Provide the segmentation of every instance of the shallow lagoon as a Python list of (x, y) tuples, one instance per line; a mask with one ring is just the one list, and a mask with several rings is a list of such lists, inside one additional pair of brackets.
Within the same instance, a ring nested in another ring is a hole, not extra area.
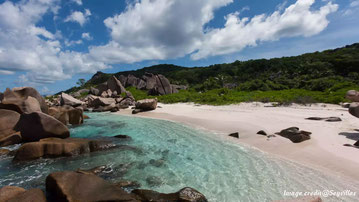
[[(115, 182), (124, 179), (139, 182), (144, 189), (151, 189), (162, 192), (174, 192), (186, 186), (192, 187), (200, 191), (211, 201), (229, 202), (246, 201), (268, 201), (286, 198), (283, 194), (284, 190), (289, 191), (303, 191), (328, 190), (342, 191), (348, 189), (359, 192), (359, 185), (353, 182), (349, 182), (332, 176), (327, 176), (320, 172), (286, 161), (275, 158), (253, 149), (232, 143), (225, 138), (220, 138), (211, 132), (198, 130), (173, 122), (161, 120), (115, 115), (108, 113), (89, 113), (90, 118), (81, 126), (71, 128), (71, 136), (91, 138), (109, 137), (124, 133), (132, 137), (131, 141), (115, 139), (115, 144), (133, 146), (137, 148), (129, 150), (123, 147), (106, 151), (68, 158), (52, 159), (41, 159), (33, 162), (13, 164), (10, 157), (0, 160), (0, 186), (11, 185), (27, 188), (39, 187), (44, 188), (45, 177), (53, 171), (84, 169), (95, 167), (101, 165), (107, 165), (111, 168), (102, 176), (107, 180)], [(356, 201), (358, 197), (322, 198), (326, 201)]]

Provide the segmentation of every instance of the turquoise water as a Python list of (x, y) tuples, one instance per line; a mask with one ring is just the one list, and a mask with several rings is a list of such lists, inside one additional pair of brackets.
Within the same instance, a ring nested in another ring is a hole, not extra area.
[[(359, 185), (354, 182), (343, 181), (338, 178), (327, 176), (320, 172), (272, 157), (258, 151), (232, 143), (209, 132), (195, 129), (173, 122), (153, 119), (149, 119), (126, 116), (115, 115), (108, 113), (89, 113), (90, 119), (86, 120), (83, 126), (71, 128), (71, 136), (93, 138), (114, 136), (120, 134), (125, 134), (132, 137), (132, 141), (116, 140), (116, 144), (132, 146), (138, 148), (130, 150), (121, 148), (74, 157), (55, 159), (42, 159), (27, 163), (12, 163), (10, 158), (0, 159), (0, 186), (13, 185), (27, 188), (36, 187), (44, 188), (44, 182), (47, 175), (51, 172), (65, 170), (75, 170), (79, 168), (87, 169), (101, 165), (106, 165), (111, 168), (102, 176), (107, 180), (114, 182), (125, 179), (139, 182), (144, 189), (152, 189), (162, 192), (174, 192), (186, 186), (192, 187), (205, 194), (209, 201), (229, 202), (246, 201), (268, 201), (288, 198), (282, 195), (284, 191), (311, 191), (328, 189), (338, 191), (348, 190), (359, 191)], [(356, 201), (358, 197), (327, 197), (324, 201)]]

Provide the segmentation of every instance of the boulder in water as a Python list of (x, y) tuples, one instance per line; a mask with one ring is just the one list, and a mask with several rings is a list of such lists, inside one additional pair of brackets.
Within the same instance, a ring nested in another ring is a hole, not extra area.
[(132, 193), (137, 195), (137, 196), (141, 197), (141, 201), (171, 201), (192, 202), (207, 202), (206, 198), (203, 194), (196, 190), (192, 188), (188, 187), (182, 189), (175, 193), (171, 193), (167, 194), (156, 192), (157, 191), (139, 189), (133, 190)]
[(0, 109), (6, 109), (15, 111), (21, 114), (23, 113), (27, 113), (41, 111), (41, 107), (40, 104), (37, 99), (31, 96), (27, 96), (23, 97), (20, 95), (8, 89), (4, 92), (4, 97), (1, 103), (0, 104)]
[(12, 198), (13, 198), (18, 195), (25, 192), (26, 190), (24, 188), (13, 186), (5, 186), (1, 188), (0, 189), (0, 201), (4, 201), (3, 202), (10, 200)]
[(1, 144), (3, 138), (7, 138), (7, 137), (16, 133), (15, 127), (17, 123), (20, 119), (20, 114), (15, 111), (8, 110), (4, 109), (0, 109), (0, 146), (7, 146)]
[(24, 143), (16, 152), (14, 160), (17, 161), (21, 161), (32, 160), (37, 159), (42, 157), (47, 158), (53, 158), (67, 156), (71, 156), (103, 150), (115, 147), (116, 146), (109, 141), (103, 140), (94, 140), (75, 138), (68, 138), (64, 139), (56, 138), (48, 138), (40, 140), (39, 142)]
[(239, 134), (240, 133), (237, 132), (229, 134), (230, 137), (239, 138)]
[(52, 173), (46, 178), (46, 190), (49, 194), (51, 196), (55, 198), (59, 201), (67, 201), (71, 202), (82, 201), (123, 201), (134, 202), (139, 201), (134, 194), (130, 194), (110, 183), (95, 175), (90, 174), (86, 174), (72, 171), (66, 171), (62, 172), (58, 172)]
[(68, 128), (63, 124), (52, 116), (45, 114), (41, 112), (35, 112), (31, 113), (25, 113), (21, 115), (19, 120), (14, 129), (20, 131), (23, 140), (27, 142), (37, 141), (41, 139), (50, 137), (67, 138), (70, 134)]

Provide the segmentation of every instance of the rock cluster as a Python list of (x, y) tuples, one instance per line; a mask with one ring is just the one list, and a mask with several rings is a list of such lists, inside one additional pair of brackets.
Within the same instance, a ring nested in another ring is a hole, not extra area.
[(33, 88), (29, 87), (24, 87), (20, 88), (13, 88), (12, 90), (8, 89), (3, 93), (2, 99), (0, 105), (0, 146), (6, 146), (19, 143), (37, 141), (44, 138), (54, 137), (61, 138), (65, 138), (69, 137), (69, 131), (67, 127), (57, 119), (49, 115), (49, 110), (44, 98)]
[(276, 134), (289, 139), (294, 143), (299, 143), (310, 139), (311, 132), (309, 132), (301, 130), (300, 131), (298, 127), (292, 127), (285, 129), (277, 133)]
[(130, 192), (125, 191), (123, 188), (132, 185), (141, 186), (135, 182), (123, 181), (116, 183), (111, 183), (96, 175), (103, 171), (102, 167), (97, 167), (99, 168), (91, 169), (89, 172), (80, 170), (76, 171), (69, 171), (55, 172), (48, 175), (45, 182), (46, 186), (46, 198), (44, 193), (39, 189), (34, 189), (26, 190), (20, 187), (10, 186), (5, 186), (0, 189), (0, 201), (11, 201), (22, 202), (33, 201), (40, 202), (53, 201), (66, 201), (71, 202), (84, 201), (120, 201), (133, 202), (156, 201), (191, 202), (207, 202), (206, 197), (198, 191), (190, 187), (186, 187), (178, 191), (178, 192), (165, 194), (150, 190), (140, 189), (136, 189)]

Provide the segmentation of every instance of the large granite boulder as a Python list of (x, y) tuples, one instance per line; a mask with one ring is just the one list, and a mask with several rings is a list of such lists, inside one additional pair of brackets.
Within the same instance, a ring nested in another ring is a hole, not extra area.
[(119, 94), (127, 92), (126, 91), (125, 89), (119, 80), (114, 76), (113, 76), (109, 78), (107, 82), (108, 90), (109, 88), (112, 92), (116, 91), (118, 95)]
[(132, 191), (132, 193), (140, 197), (142, 202), (143, 201), (168, 201), (189, 202), (207, 202), (206, 198), (203, 194), (192, 188), (187, 187), (182, 189), (175, 193), (171, 193), (167, 194), (156, 192), (157, 191), (147, 190), (137, 189)]
[(20, 131), (22, 137), (24, 141), (28, 142), (37, 141), (41, 139), (50, 137), (67, 138), (70, 134), (68, 128), (62, 123), (53, 117), (49, 115), (45, 114), (41, 112), (35, 112), (31, 113), (25, 113), (21, 115), (19, 120), (14, 129)]
[(97, 95), (99, 95), (103, 94), (101, 93), (108, 90), (108, 87), (107, 82), (106, 82), (99, 84), (97, 87), (98, 91), (99, 89), (99, 94)]
[(0, 147), (16, 144), (18, 144), (22, 142), (22, 137), (20, 133), (21, 132), (17, 132), (12, 134), (11, 134), (2, 138), (0, 138)]
[(85, 103), (65, 93), (62, 93), (61, 96), (61, 105), (68, 105), (74, 107), (80, 106), (84, 104)]
[(56, 172), (49, 175), (46, 179), (46, 190), (49, 195), (55, 198), (59, 201), (77, 202), (80, 201), (119, 201), (134, 202), (139, 201), (134, 194), (130, 194), (110, 183), (95, 175), (91, 174), (86, 174), (78, 172), (70, 171), (65, 171), (63, 172)]
[(61, 122), (66, 125), (69, 124), (74, 125), (78, 125), (82, 124), (84, 120), (83, 109), (79, 107), (75, 108), (74, 108), (70, 106), (62, 106), (58, 107), (50, 107), (49, 110), (49, 114)]
[(140, 100), (136, 102), (136, 109), (140, 109), (144, 111), (147, 111), (156, 109), (157, 105), (157, 99), (142, 99), (144, 100)]
[(140, 79), (139, 80), (137, 84), (136, 88), (142, 90), (146, 89), (146, 82), (144, 80)]
[(358, 118), (359, 118), (359, 103), (351, 103), (349, 107), (349, 113), (354, 116)]
[(156, 76), (153, 74), (149, 73), (145, 73), (145, 75), (143, 75), (142, 79), (143, 77), (143, 79), (146, 83), (146, 89), (149, 90), (153, 89), (155, 88), (157, 83), (156, 82)]
[(32, 160), (40, 158), (53, 158), (67, 156), (71, 156), (103, 150), (114, 147), (116, 146), (109, 141), (103, 140), (95, 140), (75, 138), (68, 138), (64, 139), (58, 138), (46, 138), (41, 140), (37, 142), (26, 143), (21, 146), (16, 152), (14, 159), (16, 161), (21, 161)]
[(14, 129), (17, 123), (20, 119), (20, 114), (15, 111), (8, 110), (4, 109), (0, 109), (0, 139), (1, 139), (17, 132), (15, 129)]
[(127, 85), (126, 81), (127, 83), (127, 77), (123, 75), (120, 75), (118, 79), (124, 87), (125, 86)]
[(4, 97), (1, 103), (0, 104), (0, 109), (6, 109), (15, 111), (21, 114), (22, 113), (27, 113), (41, 111), (41, 107), (40, 104), (37, 99), (31, 96), (23, 97), (20, 95), (9, 89), (5, 89), (7, 90), (4, 93)]
[(346, 98), (354, 102), (359, 102), (359, 92), (355, 90), (349, 90), (346, 95)]
[(88, 99), (88, 106), (91, 107), (98, 108), (100, 106), (108, 106), (112, 104), (116, 104), (116, 100), (112, 98), (105, 98), (94, 96), (89, 96)]
[(303, 131), (304, 130), (299, 130), (299, 128), (295, 127), (292, 127), (285, 129), (280, 132), (276, 133), (277, 134), (281, 136), (289, 139), (294, 143), (299, 143), (310, 139), (311, 132)]
[(2, 201), (4, 202), (9, 200), (22, 193), (26, 192), (27, 191), (23, 188), (14, 186), (5, 186), (1, 188), (0, 189), (0, 201)]
[(19, 194), (18, 194), (11, 198), (6, 201), (7, 202), (45, 202), (47, 201), (45, 195), (41, 189), (31, 189)]
[(39, 102), (41, 109), (42, 112), (44, 113), (48, 113), (48, 107), (46, 103), (44, 98), (40, 94), (37, 90), (31, 87), (20, 87), (18, 88), (13, 88), (12, 90), (19, 96), (25, 98), (29, 96), (30, 96), (34, 98)]
[(160, 95), (162, 95), (171, 94), (172, 92), (171, 84), (170, 83), (168, 79), (162, 75), (160, 75), (160, 74), (156, 76), (157, 89), (157, 93)]

